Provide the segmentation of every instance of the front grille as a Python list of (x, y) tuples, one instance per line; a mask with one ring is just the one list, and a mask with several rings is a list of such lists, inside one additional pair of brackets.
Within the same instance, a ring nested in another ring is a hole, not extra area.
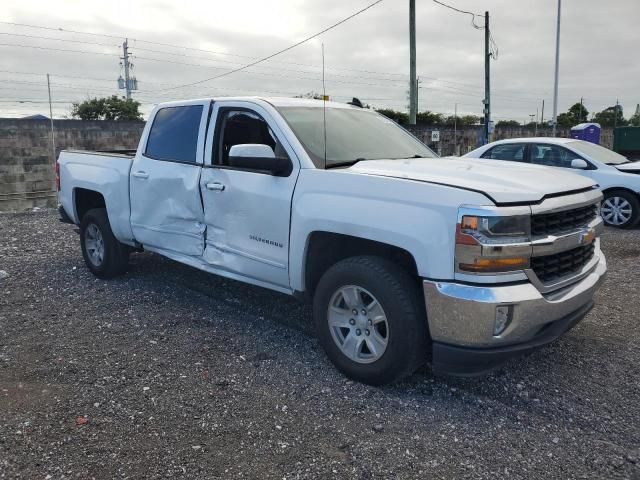
[(585, 266), (594, 256), (595, 242), (591, 244), (579, 247), (563, 252), (551, 255), (531, 258), (531, 268), (542, 282), (547, 283), (577, 272)]
[(531, 221), (531, 231), (533, 237), (552, 235), (586, 226), (597, 214), (597, 204), (593, 204), (575, 209), (552, 213), (533, 215)]

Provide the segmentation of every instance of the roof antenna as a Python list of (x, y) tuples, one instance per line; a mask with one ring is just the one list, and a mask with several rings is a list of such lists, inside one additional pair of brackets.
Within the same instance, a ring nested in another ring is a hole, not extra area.
[(324, 168), (326, 171), (327, 161), (327, 141), (326, 118), (326, 100), (327, 100), (325, 84), (325, 62), (324, 47), (324, 43), (322, 43), (322, 75), (323, 97), (323, 124), (324, 146)]

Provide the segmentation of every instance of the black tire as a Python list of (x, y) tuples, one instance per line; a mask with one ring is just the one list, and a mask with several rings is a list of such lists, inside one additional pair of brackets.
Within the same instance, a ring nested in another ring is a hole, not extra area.
[[(629, 191), (621, 189), (611, 190), (606, 192), (603, 201), (601, 209), (601, 214), (606, 225), (612, 227), (626, 229), (634, 227), (640, 219), (640, 202), (637, 195)], [(621, 217), (616, 218), (614, 215), (607, 218), (610, 207), (608, 208), (607, 202), (616, 203), (616, 198), (627, 202), (631, 209), (631, 214), (628, 220), (622, 223), (618, 223)]]
[[(119, 242), (112, 233), (106, 210), (103, 208), (89, 210), (83, 217), (80, 226), (80, 240), (82, 252), (85, 263), (91, 272), (100, 279), (109, 279), (123, 274), (127, 271), (129, 255), (130, 251), (129, 247)], [(87, 246), (88, 238), (88, 232), (94, 231), (93, 227), (97, 228), (100, 233), (103, 244), (103, 253), (101, 261), (93, 260)]]
[[(372, 385), (382, 385), (396, 381), (413, 373), (417, 368), (426, 363), (429, 344), (427, 322), (423, 297), (417, 280), (395, 264), (383, 258), (371, 256), (359, 256), (345, 259), (330, 267), (321, 278), (315, 291), (313, 302), (313, 312), (318, 337), (329, 358), (339, 370), (349, 377), (357, 381)], [(371, 363), (359, 363), (351, 359), (344, 353), (333, 338), (329, 324), (329, 309), (331, 300), (340, 289), (352, 285), (365, 289), (378, 301), (384, 311), (388, 325), (388, 336), (386, 348), (380, 357)]]

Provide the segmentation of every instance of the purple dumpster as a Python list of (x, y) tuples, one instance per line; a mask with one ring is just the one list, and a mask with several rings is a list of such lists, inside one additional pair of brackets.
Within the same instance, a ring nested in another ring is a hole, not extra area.
[(582, 123), (571, 128), (570, 135), (571, 138), (583, 140), (589, 142), (596, 144), (599, 144), (600, 139), (601, 127), (598, 123)]

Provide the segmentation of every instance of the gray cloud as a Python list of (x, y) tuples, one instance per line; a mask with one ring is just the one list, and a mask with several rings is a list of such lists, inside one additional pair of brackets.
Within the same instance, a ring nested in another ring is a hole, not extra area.
[[(322, 90), (320, 42), (325, 43), (327, 93), (339, 100), (357, 96), (375, 106), (405, 109), (408, 77), (408, 1), (388, 0), (315, 40), (266, 63), (228, 77), (189, 88), (161, 91), (171, 86), (210, 77), (248, 62), (248, 58), (167, 47), (131, 40), (140, 92), (135, 93), (147, 112), (155, 102), (180, 98), (235, 94), (296, 94)], [(366, 5), (369, 1), (307, 0), (283, 0), (274, 5), (275, 16), (264, 9), (264, 2), (237, 0), (233, 12), (219, 10), (231, 8), (224, 2), (131, 1), (106, 8), (102, 2), (32, 2), (5, 0), (0, 20), (99, 33), (177, 45), (217, 50), (248, 57), (262, 57), (293, 43)], [(564, 0), (559, 111), (564, 111), (583, 96), (589, 111), (598, 111), (620, 100), (628, 117), (640, 100), (638, 58), (640, 2), (633, 0)], [(71, 42), (0, 35), (0, 42), (54, 48), (109, 53), (101, 55), (0, 46), (1, 70), (39, 74), (0, 73), (0, 114), (47, 112), (47, 104), (10, 104), (15, 100), (47, 101), (44, 73), (52, 73), (54, 101), (61, 102), (118, 93), (114, 83), (119, 73), (118, 59), (120, 39), (24, 28), (0, 24), (0, 32), (75, 40)], [(459, 8), (491, 13), (492, 31), (501, 55), (491, 64), (494, 118), (514, 118), (523, 122), (546, 99), (545, 118), (551, 116), (556, 0), (448, 0)], [(457, 102), (459, 112), (480, 114), (483, 94), (483, 31), (472, 28), (469, 17), (424, 0), (417, 0), (418, 71), (421, 76), (420, 108), (450, 113)], [(56, 115), (68, 114), (69, 104), (55, 103)], [(122, 8), (131, 3), (125, 23), (121, 22)], [(108, 44), (94, 46), (80, 41)]]

